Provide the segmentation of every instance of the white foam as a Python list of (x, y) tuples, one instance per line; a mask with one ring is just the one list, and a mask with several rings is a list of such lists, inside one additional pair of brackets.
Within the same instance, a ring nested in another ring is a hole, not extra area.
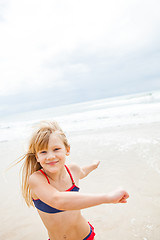
[(100, 100), (92, 101), (84, 103), (75, 104), (47, 109), (34, 111), (15, 116), (11, 119), (0, 123), (0, 141), (5, 141), (11, 139), (15, 139), (25, 137), (29, 135), (31, 131), (31, 127), (33, 124), (42, 120), (50, 119), (58, 121), (63, 129), (69, 132), (89, 130), (107, 128), (111, 127), (128, 125), (146, 123), (151, 123), (160, 122), (160, 92), (152, 92), (154, 93), (149, 93), (125, 96)]

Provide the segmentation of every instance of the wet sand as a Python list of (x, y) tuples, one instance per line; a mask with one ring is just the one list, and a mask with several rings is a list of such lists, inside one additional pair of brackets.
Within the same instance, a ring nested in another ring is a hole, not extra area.
[[(98, 193), (111, 191), (122, 185), (129, 193), (130, 197), (127, 204), (111, 204), (98, 206), (88, 209), (82, 210), (83, 215), (94, 225), (96, 233), (96, 240), (159, 240), (160, 232), (160, 136), (159, 134), (160, 124), (142, 124), (138, 125), (111, 128), (95, 131), (79, 132), (72, 134), (68, 132), (68, 137), (71, 144), (71, 154), (67, 161), (75, 162), (80, 165), (85, 165), (97, 160), (101, 161), (99, 168), (80, 182), (81, 192), (92, 193)], [(0, 144), (1, 180), (0, 184), (1, 190), (0, 211), (1, 215), (0, 230), (0, 239), (5, 240), (32, 240), (36, 239), (41, 240), (46, 240), (48, 236), (46, 231), (35, 209), (27, 207), (21, 196), (19, 182), (19, 171), (20, 165), (14, 167), (6, 173), (4, 173), (9, 164), (24, 153), (26, 146), (26, 141), (20, 139), (18, 142), (14, 141), (2, 142)]]

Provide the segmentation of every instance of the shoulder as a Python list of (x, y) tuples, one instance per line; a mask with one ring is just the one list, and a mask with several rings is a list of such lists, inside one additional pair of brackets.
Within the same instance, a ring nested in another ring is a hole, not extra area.
[(80, 166), (79, 166), (75, 163), (70, 163), (66, 165), (68, 166), (67, 167), (72, 170), (75, 171), (80, 171)]
[(41, 171), (37, 171), (35, 172), (29, 176), (29, 181), (28, 182), (31, 188), (32, 187), (34, 186), (38, 183), (40, 183), (38, 182), (43, 180), (43, 177), (41, 173), (39, 172)]
[(81, 171), (80, 165), (79, 167), (76, 163), (70, 163), (68, 164), (67, 165), (67, 166), (71, 172), (78, 176), (80, 175)]

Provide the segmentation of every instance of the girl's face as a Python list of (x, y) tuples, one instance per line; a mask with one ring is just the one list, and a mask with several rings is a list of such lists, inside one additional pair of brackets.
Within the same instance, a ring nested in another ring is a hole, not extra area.
[(44, 169), (49, 171), (51, 172), (59, 169), (59, 167), (64, 166), (66, 157), (66, 155), (69, 155), (70, 151), (69, 147), (68, 149), (67, 149), (64, 144), (60, 137), (56, 133), (52, 133), (49, 138), (48, 147), (47, 149), (43, 149), (38, 152), (37, 153), (37, 160)]

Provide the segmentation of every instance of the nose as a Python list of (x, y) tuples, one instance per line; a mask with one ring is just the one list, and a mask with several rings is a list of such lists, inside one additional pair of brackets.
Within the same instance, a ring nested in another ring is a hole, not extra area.
[(55, 158), (55, 154), (52, 152), (53, 153), (48, 153), (47, 156), (47, 160), (51, 160)]

